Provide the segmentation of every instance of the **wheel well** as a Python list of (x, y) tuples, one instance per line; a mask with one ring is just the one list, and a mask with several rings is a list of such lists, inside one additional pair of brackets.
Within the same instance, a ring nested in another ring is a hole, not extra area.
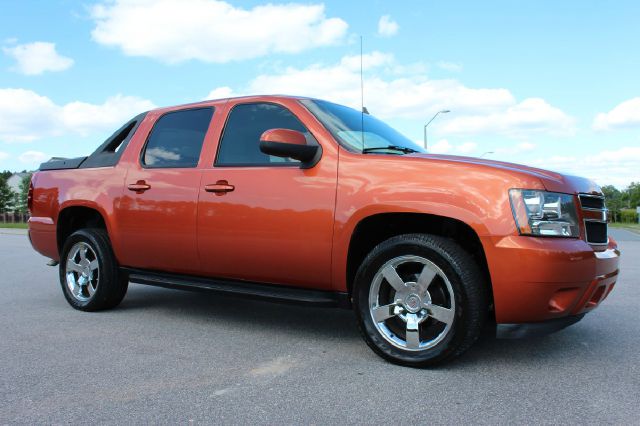
[(367, 217), (358, 223), (352, 235), (349, 247), (347, 263), (347, 287), (350, 295), (357, 270), (364, 259), (376, 245), (396, 235), (411, 233), (422, 233), (443, 236), (454, 240), (473, 257), (485, 275), (486, 282), (491, 286), (490, 276), (484, 251), (478, 235), (470, 226), (459, 220), (441, 216), (417, 213), (384, 213)]
[(87, 228), (101, 228), (106, 230), (106, 224), (101, 214), (96, 210), (88, 207), (76, 206), (64, 208), (59, 214), (57, 225), (57, 242), (58, 252), (62, 254), (62, 248), (66, 240), (71, 234), (80, 229)]

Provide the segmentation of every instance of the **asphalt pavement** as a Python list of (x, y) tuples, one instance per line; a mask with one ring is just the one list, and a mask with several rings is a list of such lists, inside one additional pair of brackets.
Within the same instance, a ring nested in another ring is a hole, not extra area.
[(409, 424), (413, 423), (640, 424), (640, 238), (624, 230), (612, 230), (623, 251), (621, 279), (603, 305), (573, 326), (550, 336), (520, 340), (497, 340), (485, 337), (460, 359), (435, 370), (420, 370), (392, 365), (377, 357), (361, 340), (351, 311), (293, 306), (133, 285), (119, 308), (102, 313), (83, 313), (68, 307), (59, 287), (56, 268), (45, 266), (47, 260), (34, 252), (21, 232), (0, 232), (0, 424), (83, 424), (87, 423), (132, 424), (148, 423), (215, 424)]

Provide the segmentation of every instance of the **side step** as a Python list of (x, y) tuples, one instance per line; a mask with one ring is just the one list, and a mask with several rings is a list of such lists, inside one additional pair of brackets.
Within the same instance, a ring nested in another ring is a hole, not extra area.
[(347, 293), (316, 290), (242, 281), (197, 277), (185, 275), (170, 274), (158, 272), (127, 268), (122, 268), (129, 276), (130, 282), (173, 289), (220, 293), (228, 295), (277, 302), (293, 303), (323, 307), (338, 307), (350, 309), (351, 307)]

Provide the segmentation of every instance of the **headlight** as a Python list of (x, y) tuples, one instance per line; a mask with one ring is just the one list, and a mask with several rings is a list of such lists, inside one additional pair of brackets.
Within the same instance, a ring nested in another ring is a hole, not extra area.
[(579, 228), (575, 203), (573, 195), (535, 190), (511, 189), (509, 193), (511, 205), (517, 228), (521, 235), (566, 237), (579, 237)]

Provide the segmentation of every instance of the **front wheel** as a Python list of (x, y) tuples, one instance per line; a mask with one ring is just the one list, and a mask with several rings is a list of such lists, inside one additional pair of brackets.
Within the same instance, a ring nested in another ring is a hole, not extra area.
[(407, 234), (391, 238), (376, 246), (363, 262), (356, 276), (353, 295), (360, 330), (366, 342), (377, 354), (394, 363), (417, 367), (433, 365), (450, 359), (460, 354), (470, 347), (480, 334), (487, 311), (487, 292), (484, 276), (471, 256), (452, 240), (437, 236), (422, 234)]
[(126, 293), (128, 286), (128, 277), (120, 271), (114, 256), (107, 233), (101, 229), (83, 229), (77, 231), (67, 238), (63, 247), (59, 268), (60, 282), (65, 297), (69, 304), (76, 309), (86, 311), (94, 311), (112, 308), (119, 304)]

